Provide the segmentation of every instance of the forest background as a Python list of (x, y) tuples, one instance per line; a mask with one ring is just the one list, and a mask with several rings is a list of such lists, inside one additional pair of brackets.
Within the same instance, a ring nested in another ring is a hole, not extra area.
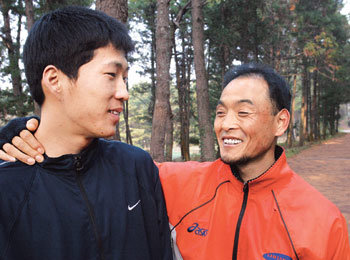
[(136, 44), (136, 51), (128, 58), (131, 67), (137, 68), (137, 72), (129, 74), (130, 81), (129, 88), (131, 98), (125, 105), (124, 116), (118, 126), (115, 138), (148, 150), (156, 161), (185, 160), (214, 160), (219, 154), (213, 130), (215, 110), (222, 88), (223, 75), (230, 67), (247, 62), (261, 62), (270, 65), (286, 78), (291, 87), (292, 98), (291, 121), (288, 131), (283, 140), (286, 147), (299, 146), (323, 139), (338, 132), (339, 122), (342, 116), (349, 122), (350, 104), (350, 29), (347, 17), (340, 12), (345, 4), (341, 0), (138, 0), (0, 0), (0, 85), (0, 126), (14, 117), (40, 113), (40, 109), (32, 102), (24, 74), (21, 52), (27, 34), (36, 19), (46, 12), (67, 5), (80, 5), (98, 9), (126, 23)]

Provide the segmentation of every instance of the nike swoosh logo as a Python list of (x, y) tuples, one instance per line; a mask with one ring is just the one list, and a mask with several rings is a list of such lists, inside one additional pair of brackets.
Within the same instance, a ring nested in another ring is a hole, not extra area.
[(137, 203), (132, 206), (128, 205), (128, 210), (130, 211), (134, 209), (140, 202), (140, 199)]

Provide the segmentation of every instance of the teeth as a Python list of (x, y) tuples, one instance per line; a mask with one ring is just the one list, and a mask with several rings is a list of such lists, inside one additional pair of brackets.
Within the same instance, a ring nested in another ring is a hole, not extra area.
[(242, 142), (242, 140), (236, 139), (224, 139), (223, 142), (224, 140), (224, 144), (238, 144)]
[(115, 115), (119, 115), (120, 113), (119, 112), (110, 110), (110, 114), (111, 113)]

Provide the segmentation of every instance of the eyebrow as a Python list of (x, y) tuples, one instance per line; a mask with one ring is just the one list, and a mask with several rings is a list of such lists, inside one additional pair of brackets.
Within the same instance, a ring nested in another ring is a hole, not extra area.
[[(238, 100), (238, 101), (234, 103), (238, 104), (243, 103), (247, 103), (253, 105), (255, 104), (249, 99), (240, 99), (242, 100)], [(221, 105), (225, 106), (225, 104), (220, 100), (219, 99), (217, 106)]]
[[(123, 69), (123, 64), (121, 62), (117, 62), (111, 61), (113, 62), (106, 63), (105, 66), (115, 66), (119, 68)], [(130, 67), (128, 66), (126, 69), (126, 71), (128, 71)]]
[(252, 105), (254, 105), (254, 103), (249, 99), (242, 99), (237, 102), (238, 103), (248, 103)]

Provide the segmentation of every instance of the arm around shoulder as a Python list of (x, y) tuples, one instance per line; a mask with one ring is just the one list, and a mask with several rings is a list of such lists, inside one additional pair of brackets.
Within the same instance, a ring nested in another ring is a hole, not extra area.
[(151, 160), (151, 170), (155, 176), (154, 197), (157, 210), (160, 242), (161, 252), (161, 259), (166, 260), (173, 259), (173, 255), (171, 245), (171, 237), (170, 233), (169, 222), (164, 195), (161, 183), (160, 181), (158, 167)]
[(152, 253), (152, 259), (157, 259), (168, 260), (173, 259), (171, 246), (169, 222), (162, 187), (159, 177), (159, 172), (150, 155), (144, 151), (140, 151), (138, 147), (135, 152), (137, 159), (137, 176), (143, 211), (145, 222), (145, 227)]

